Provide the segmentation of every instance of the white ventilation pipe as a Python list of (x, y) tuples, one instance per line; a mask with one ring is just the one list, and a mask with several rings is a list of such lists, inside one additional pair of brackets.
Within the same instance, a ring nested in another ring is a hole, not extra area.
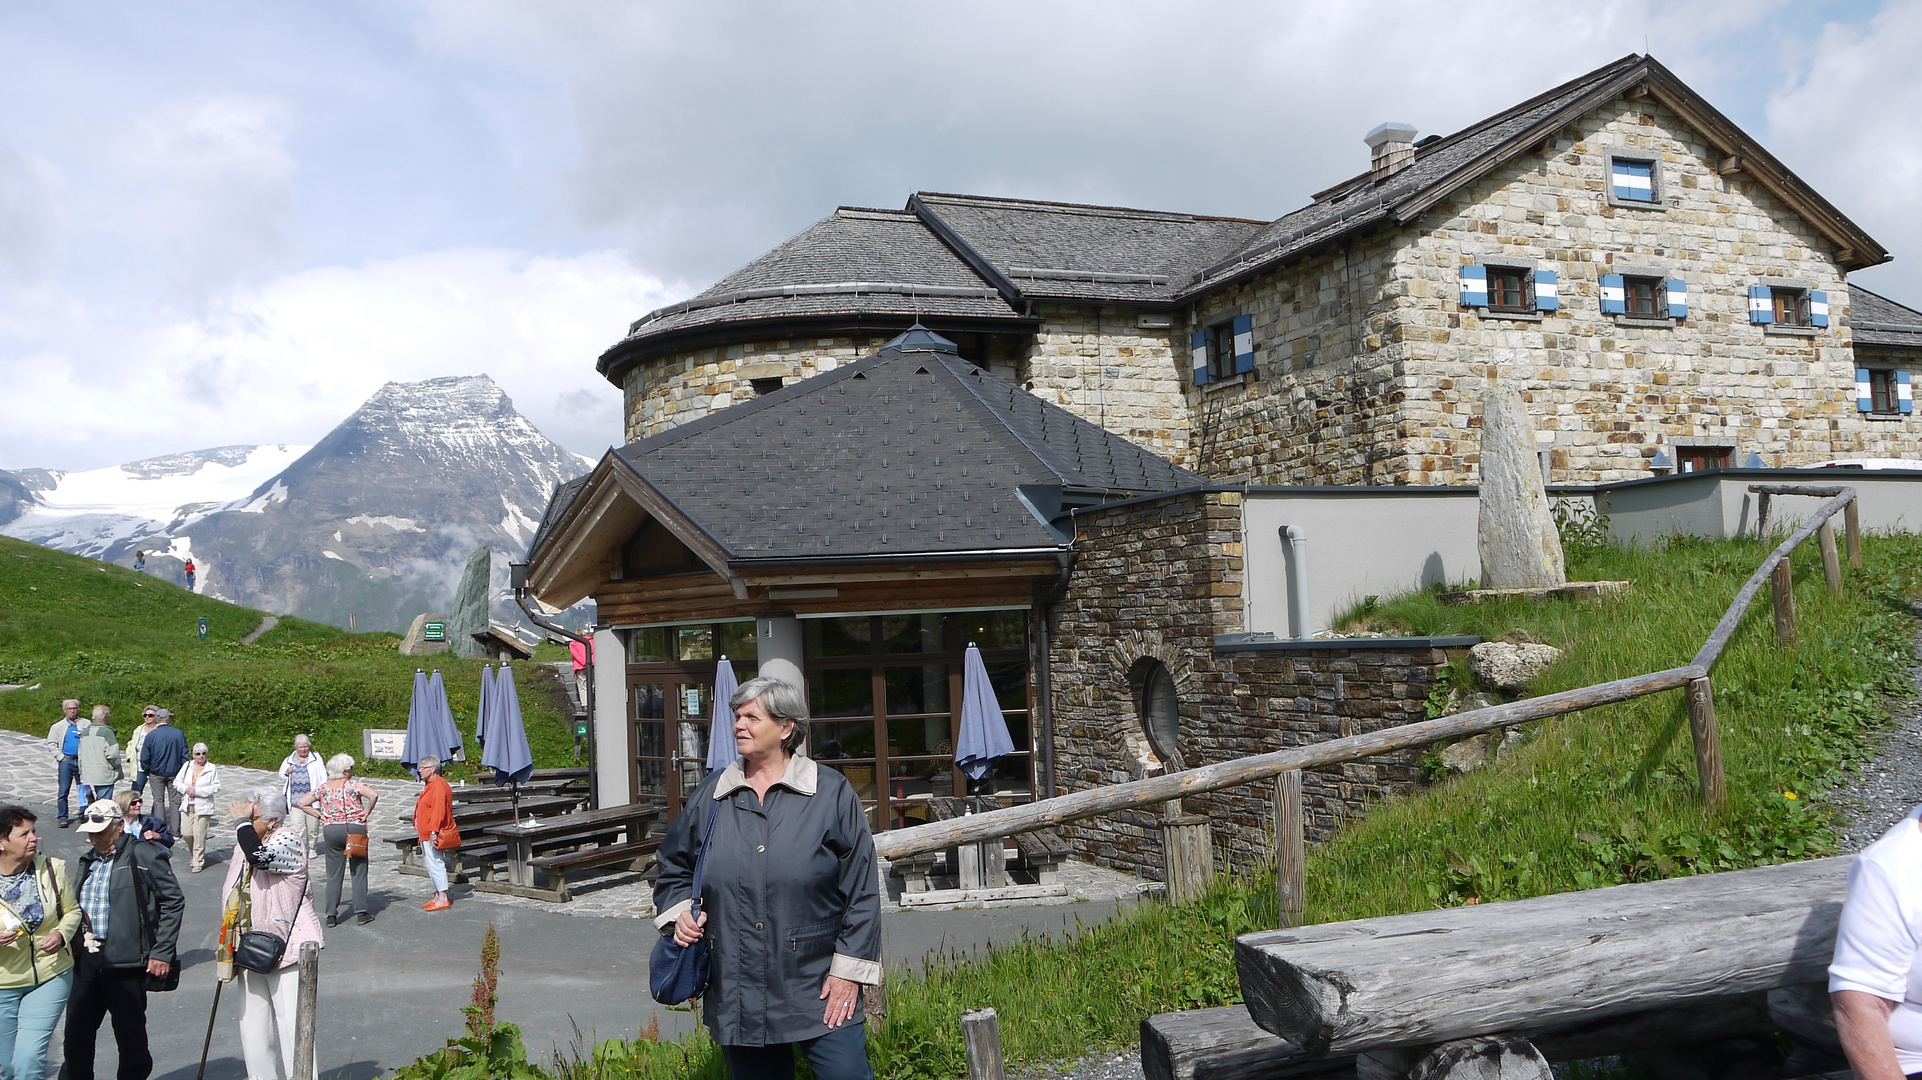
[(1287, 579), (1289, 606), (1290, 637), (1298, 639), (1309, 638), (1312, 633), (1310, 614), (1307, 564), (1306, 560), (1307, 544), (1305, 530), (1298, 526), (1288, 525), (1280, 529), (1281, 539), (1286, 547)]

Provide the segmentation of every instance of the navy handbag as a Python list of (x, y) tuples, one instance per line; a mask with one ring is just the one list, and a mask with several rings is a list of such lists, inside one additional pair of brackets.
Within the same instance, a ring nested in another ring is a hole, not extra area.
[[(650, 962), (650, 991), (655, 1001), (668, 1005), (678, 1005), (702, 994), (708, 982), (710, 971), (710, 950), (706, 936), (685, 947), (677, 944), (669, 932), (661, 936), (654, 946)], [(707, 825), (693, 871), (691, 919), (699, 920), (703, 908), (702, 893), (704, 862), (720, 800), (713, 800)]]

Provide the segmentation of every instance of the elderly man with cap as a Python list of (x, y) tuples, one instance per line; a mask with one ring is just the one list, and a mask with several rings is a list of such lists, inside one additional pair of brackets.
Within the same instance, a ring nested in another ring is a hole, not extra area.
[(91, 803), (78, 827), (92, 845), (76, 862), (73, 872), (74, 890), (83, 914), (81, 937), (74, 951), (76, 964), (65, 1029), (63, 1077), (67, 1080), (93, 1080), (97, 1033), (103, 1019), (111, 1013), (119, 1059), (118, 1080), (143, 1080), (153, 1071), (146, 1030), (146, 994), (150, 981), (175, 980), (176, 949), (185, 903), (165, 850), (125, 833), (122, 809), (110, 799)]
[(155, 710), (157, 725), (143, 740), (138, 765), (141, 772), (156, 782), (150, 810), (177, 835), (184, 833), (180, 817), (181, 803), (180, 795), (173, 782), (180, 769), (186, 765), (190, 756), (187, 742), (183, 734), (172, 722), (174, 714), (163, 707)]

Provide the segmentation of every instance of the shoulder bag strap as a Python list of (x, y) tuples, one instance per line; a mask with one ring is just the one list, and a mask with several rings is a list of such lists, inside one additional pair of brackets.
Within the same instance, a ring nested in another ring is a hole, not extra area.
[(692, 885), (692, 914), (697, 918), (703, 906), (702, 892), (705, 858), (713, 836), (715, 819), (722, 800), (712, 799), (706, 827), (698, 853), (694, 869)]

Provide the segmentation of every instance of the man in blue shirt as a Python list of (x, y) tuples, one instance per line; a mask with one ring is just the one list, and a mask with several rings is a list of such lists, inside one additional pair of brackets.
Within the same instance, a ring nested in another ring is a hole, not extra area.
[(53, 724), (48, 735), (48, 743), (57, 760), (57, 815), (59, 828), (69, 827), (69, 793), (78, 780), (78, 754), (82, 725), (78, 717), (80, 704), (75, 698), (63, 701), (64, 716)]
[(177, 836), (181, 829), (180, 815), (181, 795), (173, 787), (173, 779), (190, 757), (189, 747), (183, 733), (172, 724), (173, 714), (165, 708), (156, 709), (157, 725), (146, 737), (142, 745), (138, 769), (155, 780), (152, 810)]

